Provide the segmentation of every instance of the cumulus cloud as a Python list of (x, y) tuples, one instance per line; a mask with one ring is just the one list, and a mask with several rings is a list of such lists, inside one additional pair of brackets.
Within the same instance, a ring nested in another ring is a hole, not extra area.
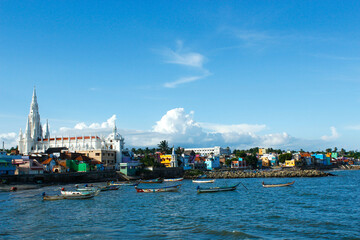
[[(170, 145), (186, 147), (201, 147), (218, 146), (235, 148), (240, 149), (244, 149), (252, 147), (276, 147), (281, 148), (294, 146), (297, 140), (286, 133), (282, 133), (260, 134), (268, 127), (264, 124), (235, 124), (229, 125), (210, 123), (202, 123), (195, 121), (194, 111), (186, 112), (184, 108), (175, 108), (166, 112), (154, 125), (152, 129), (144, 130), (132, 130), (119, 128), (119, 132), (125, 139), (126, 147), (130, 148), (135, 147), (156, 147), (159, 142), (166, 139)], [(116, 120), (116, 115), (114, 115), (104, 122), (87, 124), (83, 122), (78, 123), (72, 128), (60, 128), (59, 135), (92, 134), (108, 134), (112, 129)]]
[(339, 135), (335, 127), (333, 125), (331, 128), (330, 126), (331, 134), (330, 136), (325, 135), (321, 137), (322, 140), (327, 141), (331, 141), (336, 140), (339, 136)]
[(16, 133), (12, 132), (10, 133), (6, 133), (0, 134), (0, 141), (1, 145), (0, 148), (2, 148), (3, 141), (4, 143), (5, 148), (9, 148), (14, 147), (17, 145), (18, 145), (18, 135)]
[(200, 125), (193, 120), (193, 116), (194, 112), (192, 111), (188, 114), (186, 114), (184, 108), (174, 108), (176, 109), (169, 110), (156, 124), (153, 128), (154, 133), (155, 132), (167, 134), (171, 134), (176, 133), (185, 134), (191, 132), (200, 130)]
[(116, 115), (114, 115), (108, 119), (104, 122), (100, 123), (93, 123), (89, 124), (89, 125), (84, 122), (77, 123), (73, 128), (61, 127), (59, 130), (59, 134), (63, 133), (82, 132), (95, 132), (108, 131), (112, 129), (115, 125), (116, 119)]
[[(277, 133), (265, 135), (259, 135), (257, 134), (267, 128), (265, 124), (240, 124), (228, 125), (208, 123), (199, 123), (194, 120), (194, 112), (186, 113), (183, 108), (176, 108), (167, 112), (156, 124), (153, 128), (152, 132), (148, 132), (146, 135), (151, 138), (148, 142), (158, 142), (165, 139), (172, 143), (186, 147), (192, 146), (197, 147), (213, 146), (215, 145), (237, 147), (249, 147), (256, 146), (273, 147), (287, 144), (293, 140), (287, 133)], [(129, 135), (128, 143), (132, 143), (131, 136)], [(155, 137), (156, 141), (152, 141)]]

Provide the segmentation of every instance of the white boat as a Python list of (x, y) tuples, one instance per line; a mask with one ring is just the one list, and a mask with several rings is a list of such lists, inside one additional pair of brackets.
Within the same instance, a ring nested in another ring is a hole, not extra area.
[(61, 191), (61, 195), (68, 196), (85, 196), (90, 195), (95, 196), (99, 194), (100, 190), (101, 189), (93, 190), (84, 190), (80, 189), (79, 191), (79, 189), (72, 191), (66, 191), (65, 188), (62, 188)]
[(207, 180), (195, 180), (197, 179), (191, 181), (194, 183), (214, 183), (215, 181), (215, 179)]
[(177, 181), (181, 181), (185, 178), (174, 178), (170, 179), (165, 179), (162, 181), (167, 182), (172, 182)]

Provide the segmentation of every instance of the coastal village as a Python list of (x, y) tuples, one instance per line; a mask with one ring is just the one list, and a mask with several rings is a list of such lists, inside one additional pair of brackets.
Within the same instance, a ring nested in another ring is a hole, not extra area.
[[(18, 147), (7, 150), (3, 149), (0, 153), (0, 175), (3, 183), (10, 181), (8, 176), (37, 175), (33, 180), (40, 183), (45, 179), (40, 175), (47, 175), (77, 173), (116, 172), (125, 179), (140, 177), (180, 177), (193, 175), (206, 172), (237, 171), (241, 172), (252, 171), (266, 171), (304, 169), (356, 168), (360, 165), (358, 152), (347, 152), (343, 149), (327, 149), (323, 152), (287, 151), (258, 147), (247, 150), (232, 150), (228, 147), (217, 146), (204, 148), (171, 148), (166, 140), (159, 142), (158, 148), (132, 149), (125, 148), (125, 139), (119, 134), (115, 125), (111, 133), (105, 137), (96, 135), (78, 136), (51, 136), (48, 121), (45, 125), (41, 125), (36, 92), (34, 87), (32, 100), (24, 134), (20, 128)], [(217, 175), (212, 175), (215, 179)]]

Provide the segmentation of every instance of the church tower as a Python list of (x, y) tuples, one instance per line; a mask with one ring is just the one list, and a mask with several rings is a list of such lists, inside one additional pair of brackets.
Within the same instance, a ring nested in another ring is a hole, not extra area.
[(34, 88), (31, 105), (30, 106), (30, 112), (28, 117), (31, 130), (31, 138), (37, 141), (38, 139), (39, 141), (42, 137), (42, 127), (40, 121), (39, 107), (38, 106), (36, 93), (35, 86)]
[(40, 118), (39, 109), (37, 101), (36, 91), (35, 86), (34, 88), (31, 105), (30, 106), (30, 112), (28, 116), (26, 130), (24, 136), (21, 134), (19, 141), (19, 149), (20, 153), (25, 154), (27, 154), (31, 152), (39, 150), (37, 145), (38, 141), (42, 140), (43, 136), (41, 123), (40, 122)]

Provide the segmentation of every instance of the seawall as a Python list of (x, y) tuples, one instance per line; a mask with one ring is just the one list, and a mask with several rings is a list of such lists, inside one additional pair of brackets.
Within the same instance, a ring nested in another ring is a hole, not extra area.
[[(220, 171), (216, 171), (204, 172), (205, 175), (206, 173), (207, 178), (215, 178), (213, 179), (222, 178), (280, 178), (303, 177), (318, 177), (333, 176), (333, 174), (317, 170), (294, 170), (292, 171), (288, 170), (266, 171), (247, 172), (236, 170), (238, 171), (229, 170), (225, 171), (221, 170)], [(185, 178), (189, 178), (187, 179), (193, 178), (193, 176), (185, 176)]]

